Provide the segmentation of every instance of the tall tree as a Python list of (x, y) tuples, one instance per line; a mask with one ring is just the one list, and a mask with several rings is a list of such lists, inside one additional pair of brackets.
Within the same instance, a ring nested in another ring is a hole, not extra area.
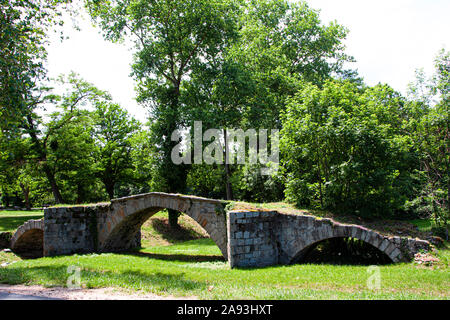
[(378, 85), (372, 88), (360, 88), (348, 81), (327, 81), (322, 88), (308, 84), (291, 100), (283, 114), (283, 128), (281, 132), (281, 150), (284, 155), (283, 164), (287, 181), (286, 196), (298, 205), (309, 205), (317, 203), (322, 208), (351, 212), (364, 216), (389, 216), (404, 211), (405, 202), (412, 197), (410, 190), (412, 182), (410, 174), (418, 160), (412, 147), (413, 141), (402, 127), (405, 101), (402, 97), (388, 86)]
[(345, 54), (345, 47), (343, 43), (349, 30), (333, 21), (327, 25), (322, 24), (318, 11), (310, 8), (305, 1), (267, 0), (252, 0), (246, 2), (240, 22), (239, 40), (235, 44), (228, 54), (230, 58), (249, 72), (256, 85), (256, 92), (248, 102), (248, 121), (250, 126), (254, 128), (281, 128), (280, 113), (286, 105), (286, 98), (294, 95), (305, 81), (320, 86), (326, 80), (343, 72), (343, 63), (353, 61), (353, 58)]
[[(345, 37), (347, 30), (336, 23), (322, 25), (317, 12), (309, 7), (304, 2), (294, 3), (282, 0), (243, 1), (239, 24), (238, 36), (224, 48), (224, 54), (207, 65), (202, 65), (191, 75), (191, 80), (186, 87), (187, 101), (182, 101), (191, 107), (188, 113), (193, 119), (202, 121), (213, 128), (224, 128), (223, 137), (229, 129), (238, 128), (246, 129), (250, 128), (281, 129), (280, 113), (285, 107), (287, 98), (294, 95), (304, 82), (313, 82), (318, 85), (332, 76), (341, 72), (343, 62), (353, 60), (344, 53), (342, 41)], [(224, 163), (225, 181), (227, 199), (233, 198), (230, 176), (233, 168)], [(259, 167), (253, 167), (260, 180), (268, 182), (268, 177), (261, 177)], [(229, 148), (225, 139), (224, 159)], [(251, 170), (248, 166), (245, 171), (252, 174)]]
[[(171, 159), (171, 152), (178, 142), (171, 141), (171, 135), (182, 123), (180, 100), (184, 82), (189, 81), (194, 66), (211, 63), (221, 52), (228, 39), (236, 34), (236, 7), (231, 0), (173, 0), (151, 1), (144, 0), (108, 1), (87, 0), (86, 3), (92, 17), (97, 20), (104, 31), (106, 38), (114, 41), (129, 36), (134, 40), (136, 52), (133, 72), (138, 84), (138, 101), (148, 104), (152, 110), (152, 122), (150, 127), (152, 131), (153, 145), (162, 156), (157, 165), (154, 178), (164, 180), (159, 185), (165, 192), (185, 192), (187, 168), (183, 165), (175, 165)], [(170, 210), (169, 219), (172, 226), (176, 227), (178, 213)]]
[(62, 25), (61, 10), (68, 7), (61, 4), (71, 2), (64, 0), (35, 0), (31, 1), (13, 0), (0, 0), (0, 50), (1, 54), (0, 59), (0, 126), (3, 131), (7, 130), (11, 133), (17, 133), (18, 127), (29, 114), (33, 112), (42, 93), (39, 87), (42, 81), (46, 78), (45, 62), (47, 54), (45, 47), (49, 30), (57, 30), (56, 25)]
[(32, 146), (30, 151), (32, 155), (31, 156), (41, 167), (46, 176), (50, 186), (56, 203), (64, 203), (61, 191), (55, 176), (56, 169), (52, 162), (48, 160), (49, 151), (52, 146), (49, 144), (53, 141), (52, 137), (63, 127), (71, 122), (78, 114), (78, 107), (89, 102), (93, 103), (97, 101), (110, 99), (108, 94), (98, 89), (89, 83), (78, 78), (76, 74), (70, 74), (67, 79), (60, 78), (60, 81), (68, 86), (67, 92), (61, 96), (50, 93), (49, 88), (42, 89), (43, 93), (43, 97), (39, 100), (35, 101), (36, 105), (41, 107), (47, 103), (53, 103), (55, 107), (64, 111), (54, 113), (52, 121), (45, 126), (42, 125), (43, 123), (42, 117), (36, 111), (30, 111), (20, 125), (24, 134), (29, 136), (31, 141)]
[(56, 30), (55, 26), (62, 24), (61, 15), (61, 5), (71, 1), (57, 0), (48, 1), (44, 0), (22, 1), (14, 0), (1, 0), (0, 5), (0, 46), (2, 54), (0, 58), (0, 112), (1, 116), (0, 125), (4, 139), (14, 139), (25, 133), (31, 138), (36, 156), (42, 164), (42, 169), (45, 173), (50, 184), (56, 201), (62, 203), (62, 198), (60, 193), (51, 168), (46, 164), (45, 141), (41, 140), (37, 110), (44, 107), (46, 103), (54, 100), (54, 96), (49, 93), (49, 88), (44, 85), (46, 78), (45, 62), (47, 53), (45, 47), (49, 30)]
[[(410, 87), (410, 98), (408, 109), (410, 114), (409, 125), (409, 133), (414, 138), (416, 147), (420, 155), (421, 163), (418, 173), (422, 178), (422, 184), (417, 198), (410, 205), (420, 211), (425, 211), (428, 215), (433, 217), (437, 225), (446, 226), (450, 215), (450, 115), (450, 52), (441, 49), (435, 60), (435, 73), (429, 80), (423, 72), (418, 72), (416, 80)], [(448, 230), (446, 235), (448, 239)]]
[(95, 131), (94, 135), (97, 147), (97, 160), (98, 164), (97, 173), (105, 187), (110, 199), (114, 199), (114, 190), (117, 183), (132, 179), (134, 169), (131, 156), (133, 135), (140, 129), (140, 124), (134, 119), (122, 108), (118, 105), (113, 103), (97, 103), (95, 113)]

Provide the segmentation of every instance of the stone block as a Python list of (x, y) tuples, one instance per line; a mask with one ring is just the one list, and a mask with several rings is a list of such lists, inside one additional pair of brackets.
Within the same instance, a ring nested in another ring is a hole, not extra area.
[(380, 250), (384, 252), (384, 251), (390, 243), (391, 242), (387, 239), (386, 240), (385, 238), (379, 247)]

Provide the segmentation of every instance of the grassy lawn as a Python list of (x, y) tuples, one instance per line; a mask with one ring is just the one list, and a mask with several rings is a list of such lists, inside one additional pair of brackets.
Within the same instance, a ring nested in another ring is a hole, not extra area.
[(150, 292), (162, 295), (193, 296), (203, 299), (449, 299), (450, 277), (448, 267), (449, 251), (441, 251), (441, 260), (446, 258), (447, 264), (434, 269), (416, 266), (414, 263), (380, 266), (381, 286), (380, 290), (371, 290), (366, 286), (369, 277), (368, 266), (348, 266), (313, 264), (306, 265), (276, 266), (264, 268), (240, 269), (230, 269), (222, 257), (218, 249), (210, 239), (198, 239), (168, 246), (158, 246), (124, 254), (95, 254), (45, 258), (33, 260), (20, 261), (0, 269), (0, 283), (19, 284), (38, 284), (46, 286), (65, 286), (68, 278), (67, 268), (72, 265), (79, 266), (81, 270), (81, 283), (86, 288), (111, 287), (127, 289), (140, 292)]
[(10, 211), (2, 210), (0, 213), (0, 232), (5, 232), (9, 231), (10, 232), (15, 230), (21, 225), (27, 221), (31, 219), (41, 219), (43, 216), (43, 211), (39, 210), (25, 211)]
[[(242, 268), (230, 269), (217, 247), (194, 221), (185, 215), (180, 217), (181, 228), (179, 232), (169, 231), (166, 212), (160, 212), (146, 222), (142, 229), (143, 249), (121, 254), (95, 254), (40, 258), (33, 260), (22, 260), (12, 253), (0, 252), (0, 263), (16, 261), (6, 267), (0, 267), (0, 283), (17, 284), (35, 284), (47, 286), (65, 286), (70, 275), (67, 271), (68, 266), (80, 266), (82, 286), (88, 288), (111, 287), (138, 292), (149, 292), (161, 295), (192, 296), (204, 299), (450, 299), (450, 274), (448, 266), (450, 258), (450, 250), (442, 249), (438, 255), (441, 262), (433, 267), (426, 267), (411, 263), (379, 266), (381, 281), (381, 289), (368, 289), (367, 282), (371, 274), (365, 265), (355, 265), (303, 264), (246, 269)], [(9, 212), (3, 216), (3, 211), (0, 215), (4, 220), (13, 213)], [(42, 213), (36, 212), (37, 218), (42, 217)], [(14, 229), (12, 221), (7, 228)], [(2, 219), (0, 226), (6, 229)], [(22, 213), (16, 213), (20, 218)]]

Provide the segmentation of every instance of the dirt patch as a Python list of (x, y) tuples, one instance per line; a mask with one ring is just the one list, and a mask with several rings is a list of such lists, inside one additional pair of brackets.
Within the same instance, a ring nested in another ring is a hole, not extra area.
[(0, 285), (0, 292), (21, 295), (29, 295), (38, 297), (53, 298), (67, 300), (181, 300), (194, 300), (198, 298), (194, 297), (184, 297), (164, 296), (148, 293), (137, 293), (114, 288), (82, 289), (71, 289), (59, 287), (48, 288), (34, 285), (33, 286), (17, 285)]

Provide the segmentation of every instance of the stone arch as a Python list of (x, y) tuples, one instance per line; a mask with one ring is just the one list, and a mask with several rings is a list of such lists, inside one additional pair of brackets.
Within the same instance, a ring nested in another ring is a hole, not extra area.
[(29, 220), (19, 227), (14, 234), (11, 239), (11, 250), (20, 256), (24, 258), (37, 258), (43, 256), (44, 236), (44, 220)]
[(393, 238), (386, 237), (372, 230), (367, 229), (363, 227), (354, 225), (343, 225), (334, 223), (330, 225), (327, 224), (317, 230), (313, 231), (308, 237), (300, 238), (296, 239), (290, 243), (288, 250), (288, 262), (293, 263), (300, 260), (312, 247), (325, 240), (336, 238), (351, 238), (363, 241), (377, 249), (388, 257), (392, 262), (396, 263), (404, 260), (400, 245), (395, 242)]
[(225, 258), (227, 257), (226, 220), (224, 214), (220, 214), (222, 206), (221, 202), (217, 200), (187, 196), (166, 194), (164, 193), (152, 193), (148, 194), (112, 200), (111, 203), (110, 211), (98, 221), (98, 243), (100, 251), (105, 252), (121, 251), (135, 247), (140, 243), (140, 231), (142, 224), (152, 216), (161, 210), (166, 209), (171, 209), (182, 212), (186, 214), (197, 222), (210, 236), (213, 241), (217, 244)]

